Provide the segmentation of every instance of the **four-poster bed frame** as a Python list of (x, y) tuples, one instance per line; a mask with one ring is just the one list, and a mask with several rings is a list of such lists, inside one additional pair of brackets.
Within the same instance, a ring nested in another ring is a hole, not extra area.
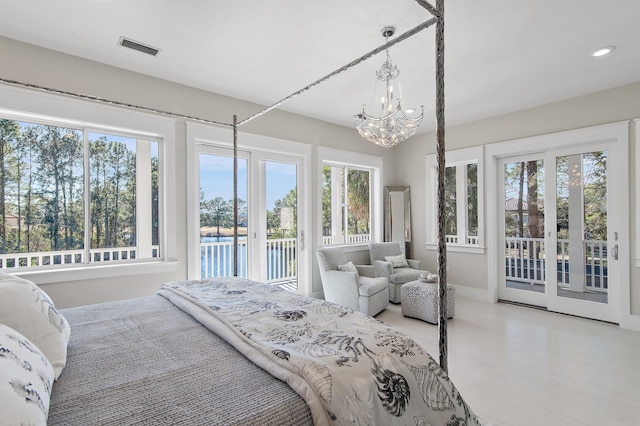
[[(438, 266), (439, 312), (439, 359), (441, 368), (448, 373), (447, 352), (447, 319), (446, 306), (447, 302), (446, 283), (446, 257), (444, 199), (445, 151), (444, 86), (444, 0), (436, 0), (435, 6), (425, 0), (414, 0), (431, 14), (432, 18), (380, 46), (260, 111), (240, 121), (234, 114), (232, 124), (123, 103), (94, 96), (63, 91), (17, 81), (0, 78), (0, 82), (114, 105), (211, 124), (233, 128), (234, 176), (234, 232), (233, 239), (234, 247), (238, 247), (238, 198), (237, 194), (238, 154), (237, 150), (238, 128), (287, 102), (297, 96), (389, 48), (402, 41), (435, 24), (436, 66), (436, 114), (437, 162), (438, 166), (437, 179)], [(234, 276), (238, 276), (238, 267), (237, 250), (234, 249)]]
[(448, 360), (447, 320), (446, 243), (445, 217), (444, 202), (445, 188), (444, 184), (445, 168), (445, 129), (444, 106), (444, 0), (436, 0), (435, 6), (424, 0), (414, 0), (434, 17), (367, 53), (260, 111), (239, 122), (236, 115), (233, 116), (234, 184), (234, 233), (233, 237), (234, 247), (234, 275), (237, 276), (238, 217), (237, 200), (237, 128), (255, 119), (287, 102), (297, 96), (385, 50), (402, 41), (435, 24), (436, 58), (436, 104), (437, 172), (437, 207), (438, 247), (438, 286), (439, 304), (438, 317), (439, 360), (441, 368), (448, 373)]

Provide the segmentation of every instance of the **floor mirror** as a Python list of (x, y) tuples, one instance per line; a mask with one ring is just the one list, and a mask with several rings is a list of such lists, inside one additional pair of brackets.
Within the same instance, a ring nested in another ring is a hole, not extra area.
[(399, 243), (406, 257), (411, 258), (411, 218), (410, 209), (411, 205), (410, 186), (385, 186), (384, 197), (384, 220), (385, 224), (384, 229), (384, 237), (385, 241), (391, 241)]

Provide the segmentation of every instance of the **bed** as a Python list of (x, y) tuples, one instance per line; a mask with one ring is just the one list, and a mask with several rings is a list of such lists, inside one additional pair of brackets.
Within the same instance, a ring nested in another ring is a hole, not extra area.
[(286, 383), (274, 379), (266, 372), (251, 362), (226, 342), (160, 295), (62, 310), (72, 329), (68, 350), (67, 364), (58, 380), (54, 383), (48, 420), (49, 425), (96, 425), (157, 424), (188, 425), (206, 424), (215, 425), (312, 425), (311, 413), (304, 401)]
[[(57, 311), (44, 292), (32, 283), (18, 281), (18, 285), (45, 302), (38, 305), (55, 329), (65, 335), (65, 322), (70, 331), (64, 362), (61, 368), (54, 355), (48, 355), (57, 371), (50, 368), (50, 401), (47, 421), (49, 425), (204, 424), (212, 425), (399, 424), (423, 425), (456, 424), (481, 424), (437, 363), (413, 341), (385, 323), (338, 305), (289, 293), (277, 287), (238, 278), (209, 279), (164, 284), (156, 295)], [(5, 343), (0, 332), (0, 368)], [(0, 297), (6, 288), (0, 281)], [(46, 389), (39, 392), (44, 402)]]

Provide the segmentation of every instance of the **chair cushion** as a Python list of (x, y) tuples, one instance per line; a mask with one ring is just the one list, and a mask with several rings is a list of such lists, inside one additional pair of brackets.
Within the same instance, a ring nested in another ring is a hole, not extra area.
[(348, 261), (341, 247), (328, 247), (326, 248), (318, 249), (317, 252), (319, 260), (321, 261), (323, 265), (325, 270), (338, 270), (338, 266), (346, 264)]
[(388, 280), (384, 277), (376, 277), (376, 278), (360, 276), (359, 281), (360, 285), (358, 289), (360, 296), (371, 296), (375, 294), (388, 288)]
[(370, 260), (372, 264), (376, 260), (385, 260), (385, 256), (396, 256), (402, 254), (400, 246), (398, 243), (390, 242), (384, 242), (382, 243), (370, 243), (369, 248)]
[(401, 255), (393, 256), (385, 256), (385, 261), (390, 262), (394, 268), (404, 268), (409, 267), (407, 260), (404, 254), (399, 254)]
[(358, 276), (359, 274), (358, 270), (356, 267), (353, 263), (352, 261), (349, 261), (345, 264), (338, 265), (338, 270), (344, 272), (355, 272)]
[(411, 281), (418, 280), (421, 273), (426, 272), (422, 270), (418, 270), (410, 268), (398, 268), (394, 269), (390, 277), (390, 282), (395, 283), (405, 283)]

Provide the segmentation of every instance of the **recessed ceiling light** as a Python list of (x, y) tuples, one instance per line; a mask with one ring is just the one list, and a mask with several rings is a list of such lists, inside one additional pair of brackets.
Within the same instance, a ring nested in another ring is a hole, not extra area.
[(590, 53), (590, 56), (595, 57), (600, 57), (608, 54), (615, 50), (615, 46), (608, 46), (600, 48), (599, 48), (595, 50)]

